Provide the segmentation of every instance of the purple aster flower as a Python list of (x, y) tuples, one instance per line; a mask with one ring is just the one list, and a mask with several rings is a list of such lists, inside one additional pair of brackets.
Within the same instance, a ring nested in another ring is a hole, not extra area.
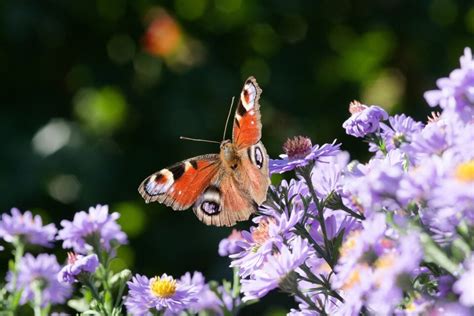
[(127, 282), (129, 289), (128, 295), (125, 299), (125, 305), (129, 313), (133, 315), (149, 315), (151, 310), (163, 311), (167, 315), (175, 315), (188, 308), (198, 299), (197, 295), (198, 291), (194, 285), (184, 284), (180, 281), (173, 279), (173, 277), (164, 274), (160, 277), (149, 278), (137, 274), (131, 281)]
[(403, 301), (403, 290), (410, 290), (404, 287), (411, 284), (410, 278), (416, 276), (423, 254), (417, 233), (413, 233), (395, 238), (389, 238), (390, 232), (385, 222), (385, 216), (381, 214), (375, 214), (373, 218), (364, 221), (362, 231), (353, 231), (343, 244), (340, 251), (341, 258), (335, 268), (336, 274), (332, 280), (332, 284), (335, 289), (339, 289), (345, 300), (340, 312), (345, 315), (357, 314), (364, 305), (376, 315), (391, 315), (396, 307)]
[(78, 275), (82, 273), (94, 273), (99, 265), (99, 261), (97, 255), (93, 254), (85, 256), (81, 255), (77, 255), (71, 252), (68, 255), (68, 264), (62, 268), (58, 275), (58, 281), (71, 284), (77, 281)]
[(340, 249), (340, 257), (335, 269), (337, 275), (332, 280), (333, 288), (341, 288), (346, 287), (347, 282), (353, 282), (352, 278), (359, 265), (367, 266), (367, 258), (375, 258), (381, 255), (386, 250), (386, 245), (380, 242), (385, 235), (387, 227), (384, 214), (376, 213), (370, 218), (362, 222), (363, 229), (358, 230), (354, 230), (349, 233)]
[(57, 239), (63, 240), (63, 248), (73, 248), (76, 253), (84, 254), (98, 246), (109, 251), (112, 249), (112, 242), (119, 244), (126, 244), (127, 238), (124, 232), (122, 232), (120, 227), (116, 221), (120, 215), (115, 212), (109, 215), (108, 206), (97, 205), (96, 207), (90, 207), (88, 213), (81, 211), (75, 214), (72, 222), (67, 220), (60, 221), (63, 227), (58, 233)]
[(278, 253), (271, 256), (261, 269), (255, 271), (252, 279), (245, 279), (241, 280), (242, 286), (241, 290), (244, 294), (243, 302), (247, 301), (265, 296), (270, 291), (278, 287), (289, 292), (297, 286), (295, 276), (295, 270), (304, 263), (310, 254), (310, 249), (307, 240), (297, 236), (292, 241), (289, 247), (285, 245), (281, 247)]
[(249, 232), (245, 230), (241, 232), (243, 240), (237, 241), (237, 245), (243, 250), (230, 256), (232, 258), (231, 267), (239, 267), (239, 273), (242, 277), (246, 277), (252, 274), (255, 270), (260, 268), (274, 249), (279, 249), (285, 241), (291, 239), (294, 235), (293, 231), (296, 224), (299, 223), (304, 214), (303, 210), (304, 208), (301, 199), (298, 195), (299, 190), (307, 190), (306, 186), (302, 186), (302, 181), (291, 180), (289, 184), (284, 180), (280, 187), (285, 189), (289, 197), (292, 197), (292, 208), (283, 210), (273, 208), (273, 206), (265, 205), (260, 208), (261, 216), (257, 216), (252, 220), (259, 225), (256, 227), (251, 227)]
[(408, 205), (411, 202), (426, 203), (431, 196), (433, 188), (436, 187), (441, 177), (441, 169), (443, 165), (443, 161), (438, 156), (434, 156), (429, 159), (425, 159), (420, 165), (410, 169), (406, 175), (400, 180), (400, 184), (396, 194), (399, 202), (404, 206)]
[(303, 167), (315, 161), (321, 161), (323, 158), (335, 155), (339, 152), (341, 144), (336, 144), (336, 139), (330, 144), (325, 144), (321, 146), (317, 145), (313, 146), (310, 139), (302, 136), (298, 136), (293, 139), (288, 139), (283, 147), (285, 154), (280, 155), (280, 159), (272, 160), (271, 158), (269, 167), (270, 169), (270, 174), (278, 173), (282, 173), (293, 170), (296, 168)]
[(424, 96), (428, 104), (432, 107), (439, 105), (444, 111), (444, 113), (452, 114), (458, 116), (462, 119), (467, 122), (472, 120), (474, 115), (474, 62), (472, 58), (471, 48), (465, 48), (464, 54), (460, 59), (461, 68), (453, 70), (450, 74), (449, 78), (444, 78), (438, 79), (437, 84), (439, 90), (433, 90), (425, 92)]
[(180, 278), (181, 284), (187, 286), (195, 288), (196, 292), (196, 297), (200, 299), (190, 303), (190, 307), (186, 308), (194, 314), (198, 314), (200, 312), (205, 310), (213, 312), (220, 315), (222, 314), (222, 303), (214, 292), (210, 288), (208, 284), (206, 284), (204, 276), (199, 272), (195, 272), (192, 274), (188, 272)]
[(224, 287), (224, 286), (221, 285), (217, 287), (217, 292), (221, 298), (220, 307), (220, 311), (218, 311), (217, 315), (222, 316), (220, 315), (225, 315), (224, 310), (230, 311), (234, 311), (239, 309), (238, 308), (241, 304), (242, 303), (240, 298), (238, 295), (235, 299), (232, 295), (229, 290)]
[(16, 208), (11, 208), (11, 215), (3, 213), (0, 222), (0, 236), (7, 242), (12, 243), (16, 238), (20, 238), (29, 244), (38, 245), (49, 247), (52, 246), (57, 230), (53, 223), (43, 226), (41, 217), (38, 215), (33, 216), (31, 212), (27, 211), (23, 214)]
[(474, 306), (474, 293), (473, 289), (474, 279), (474, 255), (473, 255), (465, 261), (464, 266), (464, 271), (459, 278), (454, 284), (453, 288), (454, 292), (460, 295), (459, 301), (465, 306), (471, 307)]
[(452, 127), (443, 119), (441, 119), (436, 122), (427, 124), (420, 132), (413, 135), (412, 142), (404, 149), (415, 163), (419, 163), (423, 159), (435, 155), (440, 155), (451, 146), (453, 139)]
[(362, 104), (357, 101), (352, 101), (349, 107), (350, 114), (352, 114), (350, 118), (345, 121), (342, 126), (346, 131), (347, 134), (357, 137), (365, 137), (366, 135), (374, 133), (379, 130), (380, 122), (388, 119), (388, 115), (385, 110), (378, 106), (367, 106)]
[(399, 304), (403, 298), (403, 286), (407, 287), (410, 283), (410, 279), (417, 270), (423, 256), (422, 248), (419, 242), (420, 237), (415, 232), (400, 238), (391, 249), (387, 249), (373, 264), (374, 270), (375, 288), (368, 298), (368, 304), (373, 311), (377, 314), (390, 314), (395, 306)]
[[(289, 182), (283, 179), (278, 187), (272, 186), (272, 190), (276, 195), (275, 199), (279, 201), (273, 201), (273, 196), (271, 196), (263, 206), (259, 210), (261, 214), (274, 218), (278, 220), (284, 212), (287, 219), (290, 217), (302, 217), (305, 210), (305, 206), (302, 197), (309, 196), (309, 190), (305, 181), (300, 179), (296, 180), (292, 179)], [(287, 199), (291, 201), (288, 205), (284, 204), (283, 211), (279, 202), (286, 201)], [(284, 230), (286, 231), (292, 228), (287, 226)], [(308, 206), (314, 208), (314, 204)]]
[(380, 124), (382, 130), (381, 135), (385, 142), (386, 150), (389, 151), (395, 148), (399, 148), (403, 143), (411, 143), (412, 135), (419, 132), (423, 127), (423, 123), (417, 122), (410, 117), (403, 114), (400, 115), (396, 115), (392, 117), (389, 117), (389, 122), (390, 126), (383, 123)]
[(458, 120), (447, 120), (447, 123), (450, 127), (452, 137), (450, 145), (452, 146), (446, 151), (452, 151), (454, 155), (460, 156), (460, 159), (464, 161), (474, 159), (474, 119), (472, 122), (464, 124)]
[(451, 294), (453, 285), (456, 280), (452, 275), (442, 275), (437, 278), (437, 288), (438, 292), (436, 293), (436, 297), (439, 298), (447, 298), (447, 296)]
[(366, 298), (373, 289), (374, 278), (372, 269), (363, 264), (356, 264), (347, 279), (340, 288), (340, 292), (344, 298), (344, 302), (339, 308), (335, 314), (338, 315), (347, 316), (358, 315), (365, 303)]
[(459, 161), (459, 156), (453, 155), (453, 153), (446, 153), (442, 158), (443, 165), (440, 166), (441, 172), (444, 176), (437, 186), (432, 189), (432, 195), (428, 202), (428, 206), (435, 212), (442, 225), (441, 228), (449, 228), (454, 232), (456, 227), (461, 220), (465, 220), (469, 225), (474, 225), (474, 197), (473, 193), (474, 183), (474, 159), (469, 161)]
[[(325, 220), (326, 233), (329, 240), (336, 238), (339, 234), (343, 233), (345, 238), (351, 231), (356, 230), (361, 228), (360, 222), (354, 218), (341, 211), (333, 211), (332, 214), (326, 217)], [(309, 233), (312, 237), (318, 244), (322, 245), (324, 244), (323, 235), (321, 231), (320, 225), (318, 221), (313, 221), (311, 225)]]
[(363, 210), (364, 215), (367, 217), (372, 213), (382, 208), (386, 208), (390, 210), (395, 210), (399, 208), (396, 199), (396, 194), (400, 181), (404, 174), (403, 167), (406, 161), (406, 155), (398, 149), (394, 149), (381, 159), (375, 158), (371, 160), (365, 165), (358, 164), (357, 166), (353, 166), (351, 171), (345, 174), (343, 186), (344, 202), (349, 204), (351, 209)]
[(57, 280), (57, 276), (60, 270), (60, 267), (55, 256), (47, 254), (40, 254), (36, 257), (28, 253), (21, 259), (18, 269), (18, 273), (16, 283), (16, 287), (13, 283), (14, 277), (12, 272), (8, 272), (7, 277), (7, 289), (12, 292), (18, 290), (22, 290), (20, 303), (24, 304), (29, 301), (33, 303), (34, 297), (34, 286), (39, 284), (41, 291), (41, 304), (43, 307), (49, 304), (60, 304), (65, 302), (70, 296), (72, 291), (70, 285), (61, 283)]
[(240, 246), (238, 242), (240, 240), (242, 240), (242, 236), (240, 231), (233, 229), (231, 234), (228, 237), (221, 240), (218, 247), (218, 252), (220, 256), (229, 256), (229, 255), (241, 252), (243, 250)]
[(283, 243), (283, 237), (279, 234), (270, 235), (271, 231), (272, 233), (278, 230), (273, 228), (270, 232), (270, 227), (275, 225), (276, 220), (271, 217), (260, 217), (259, 222), (257, 227), (251, 227), (249, 231), (243, 231), (241, 232), (243, 239), (237, 242), (239, 246), (244, 250), (240, 252), (229, 256), (232, 260), (230, 267), (238, 267), (240, 276), (245, 277), (252, 275), (255, 270), (260, 268), (271, 254), (275, 246), (278, 249)]
[(341, 151), (333, 156), (328, 158), (323, 162), (317, 162), (313, 168), (312, 175), (312, 181), (318, 198), (325, 198), (333, 192), (341, 193), (341, 179), (350, 159), (349, 153), (345, 151)]

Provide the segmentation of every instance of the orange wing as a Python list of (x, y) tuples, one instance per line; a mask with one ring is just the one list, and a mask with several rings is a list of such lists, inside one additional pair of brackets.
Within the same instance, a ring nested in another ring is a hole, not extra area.
[(233, 142), (237, 147), (239, 149), (245, 148), (255, 144), (260, 140), (262, 127), (259, 101), (261, 90), (254, 77), (249, 77), (246, 81), (242, 90), (234, 119), (233, 132)]
[(178, 163), (168, 168), (163, 169), (147, 177), (140, 185), (138, 190), (147, 203), (157, 201), (171, 207), (175, 210), (183, 210), (188, 208), (193, 205), (199, 196), (209, 185), (218, 172), (220, 165), (219, 155), (215, 154), (209, 154), (192, 158)]

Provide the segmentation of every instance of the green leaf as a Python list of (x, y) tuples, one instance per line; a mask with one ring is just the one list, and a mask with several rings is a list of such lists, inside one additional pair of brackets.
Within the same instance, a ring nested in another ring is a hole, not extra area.
[(67, 305), (78, 312), (85, 312), (90, 309), (88, 301), (84, 298), (79, 298), (77, 299), (70, 299), (67, 303)]
[(8, 262), (8, 267), (9, 271), (16, 271), (15, 265), (15, 261), (12, 259), (11, 258)]
[(11, 296), (11, 304), (10, 308), (13, 310), (14, 310), (19, 306), (20, 298), (21, 300), (22, 291), (24, 290), (20, 290), (16, 292)]
[(109, 291), (105, 291), (104, 299), (104, 303), (105, 307), (108, 311), (111, 311), (113, 306), (113, 298), (110, 292)]
[(446, 270), (453, 275), (456, 274), (459, 269), (457, 264), (451, 261), (448, 257), (431, 238), (429, 235), (424, 233), (420, 235), (420, 240), (423, 246), (425, 253), (426, 257), (426, 261), (435, 263)]

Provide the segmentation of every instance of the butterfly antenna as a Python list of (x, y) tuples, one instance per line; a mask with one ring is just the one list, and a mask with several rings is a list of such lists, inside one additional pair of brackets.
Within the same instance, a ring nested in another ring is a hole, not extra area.
[(220, 144), (220, 142), (211, 140), (201, 139), (192, 138), (181, 136), (180, 135), (180, 139), (183, 140), (187, 140), (201, 142), (215, 143)]
[(222, 139), (224, 142), (225, 138), (226, 132), (228, 124), (232, 109), (235, 97), (236, 96), (232, 97), (232, 99), (228, 114), (226, 121), (223, 135), (223, 139)]

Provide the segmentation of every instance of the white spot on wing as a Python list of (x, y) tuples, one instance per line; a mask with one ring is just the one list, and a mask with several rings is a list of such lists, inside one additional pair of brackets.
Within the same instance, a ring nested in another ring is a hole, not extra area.
[[(254, 108), (254, 102), (256, 97), (257, 91), (255, 87), (252, 83), (247, 83), (244, 87), (244, 91), (242, 91), (241, 96), (241, 100), (244, 107), (247, 111), (249, 111)], [(245, 99), (244, 94), (245, 90), (248, 94), (248, 99), (251, 101), (247, 103)]]
[(187, 170), (192, 167), (192, 164), (188, 161), (186, 161), (185, 164), (185, 171), (189, 171)]
[(157, 176), (155, 175), (150, 176), (150, 177), (145, 186), (145, 188), (146, 192), (150, 195), (155, 195), (162, 194), (166, 192), (170, 189), (174, 182), (173, 175), (168, 169), (162, 169), (159, 173), (161, 174), (166, 181), (158, 183), (156, 181)]

